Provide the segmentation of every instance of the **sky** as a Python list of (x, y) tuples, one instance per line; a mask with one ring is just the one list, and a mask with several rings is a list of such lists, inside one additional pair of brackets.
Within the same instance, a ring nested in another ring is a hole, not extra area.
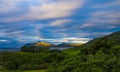
[(29, 43), (40, 41), (43, 41), (53, 43), (60, 43), (64, 42), (75, 43), (85, 43), (97, 37), (103, 36), (111, 33), (120, 30), (120, 0), (0, 0), (0, 46), (5, 47), (13, 47), (20, 46), (24, 44)]

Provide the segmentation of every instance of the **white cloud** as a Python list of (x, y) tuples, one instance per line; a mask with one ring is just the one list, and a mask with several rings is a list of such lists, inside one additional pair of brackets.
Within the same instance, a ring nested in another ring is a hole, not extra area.
[(87, 24), (83, 24), (78, 28), (86, 28), (95, 27), (95, 25), (91, 23), (85, 23)]
[(14, 9), (17, 9), (18, 2), (19, 3), (23, 0), (0, 0), (0, 13), (8, 13), (14, 11)]
[(67, 42), (68, 43), (85, 43), (91, 40), (89, 39), (91, 38), (80, 38), (70, 37), (68, 38), (64, 38), (56, 39), (48, 40), (48, 42), (57, 43)]
[(11, 41), (5, 40), (0, 40), (0, 42), (9, 42)]
[(17, 31), (5, 32), (6, 31), (1, 32), (0, 30), (0, 36), (4, 36), (7, 37), (7, 36), (14, 37), (18, 37), (24, 35), (21, 33), (25, 31), (22, 30), (19, 30)]
[(64, 43), (62, 42), (71, 43), (85, 43), (91, 40), (90, 38), (80, 38), (72, 37), (64, 38), (52, 39), (48, 39), (42, 38), (38, 36), (26, 36), (18, 38), (18, 41), (21, 42), (32, 42), (43, 41), (53, 43)]
[(61, 1), (57, 1), (48, 3), (44, 3), (40, 5), (35, 6), (31, 6), (30, 8), (30, 12), (25, 16), (32, 19), (47, 19), (56, 18), (60, 18), (72, 15), (73, 14), (72, 11), (73, 11), (81, 6), (82, 6), (83, 2), (83, 0), (59, 0)]
[(31, 4), (31, 5), (35, 3), (35, 2), (39, 3), (40, 0), (35, 0), (37, 1), (31, 0), (0, 0), (0, 13), (5, 13), (14, 12), (20, 9), (19, 5), (20, 7), (20, 4), (26, 3), (24, 2)]
[[(84, 0), (61, 0), (51, 1), (45, 0), (45, 2), (43, 1), (41, 1), (42, 2), (38, 5), (32, 5), (32, 3), (29, 7), (29, 10), (24, 14), (23, 15), (9, 18), (4, 18), (2, 19), (5, 23), (5, 21), (8, 22), (18, 21), (25, 20), (40, 20), (47, 19), (62, 18), (67, 17), (72, 15), (76, 9), (81, 8), (84, 2)], [(41, 0), (38, 0), (36, 1), (40, 1)]]
[(68, 38), (63, 38), (63, 40), (66, 40), (70, 43), (85, 43), (91, 40), (89, 39), (91, 38), (79, 38), (72, 37)]
[(66, 19), (62, 19), (60, 20), (56, 20), (50, 23), (50, 26), (57, 26), (65, 24), (71, 22), (73, 20)]

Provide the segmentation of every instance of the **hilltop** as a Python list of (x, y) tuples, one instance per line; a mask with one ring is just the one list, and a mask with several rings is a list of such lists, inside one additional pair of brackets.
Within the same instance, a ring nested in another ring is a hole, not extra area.
[(52, 44), (45, 42), (38, 42), (32, 45), (34, 46), (38, 46), (49, 47), (53, 45), (54, 44)]
[(21, 46), (21, 51), (28, 52), (38, 52), (43, 50), (43, 49), (47, 51), (49, 47), (53, 45), (54, 44), (52, 44), (45, 42), (38, 42), (34, 43), (31, 43), (27, 44), (22, 47)]

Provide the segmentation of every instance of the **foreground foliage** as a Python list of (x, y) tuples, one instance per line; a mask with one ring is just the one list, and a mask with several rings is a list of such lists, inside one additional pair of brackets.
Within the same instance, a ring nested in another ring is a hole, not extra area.
[(4, 52), (0, 53), (1, 61), (0, 59), (1, 64), (0, 65), (4, 67), (5, 69), (12, 70), (42, 70), (47, 69), (49, 65), (53, 62), (60, 62), (64, 60), (66, 55), (61, 51), (57, 50), (54, 50), (50, 51), (48, 53), (44, 52), (37, 53), (33, 53), (29, 52), (31, 53), (23, 52), (13, 52), (15, 53), (8, 52)]
[(70, 57), (67, 59), (59, 63), (60, 64), (54, 63), (50, 66), (49, 67), (48, 72), (120, 72), (120, 53), (119, 55), (120, 51), (120, 46), (116, 46), (118, 47), (111, 48), (109, 55), (108, 53), (104, 53), (104, 50), (100, 50), (98, 51), (94, 54), (91, 53), (87, 54), (83, 53), (81, 49), (81, 53), (77, 54), (79, 55), (75, 57)]

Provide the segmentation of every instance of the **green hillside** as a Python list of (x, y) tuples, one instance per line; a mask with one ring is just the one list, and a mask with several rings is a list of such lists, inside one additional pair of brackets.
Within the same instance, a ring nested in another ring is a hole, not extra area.
[[(77, 49), (76, 51), (77, 53), (79, 49), (79, 54), (78, 52), (77, 56), (71, 56), (65, 60), (58, 64), (54, 64), (49, 67), (48, 71), (51, 72), (120, 72), (120, 31), (119, 31), (103, 37), (97, 38), (83, 45), (78, 48)], [(75, 51), (74, 49), (73, 52)]]
[(109, 35), (98, 38), (94, 39), (91, 41), (87, 43), (82, 46), (82, 47), (86, 48), (84, 47), (90, 47), (95, 45), (96, 44), (104, 43), (105, 45), (108, 44), (111, 46), (113, 46), (120, 45), (120, 31), (116, 32), (115, 32)]

